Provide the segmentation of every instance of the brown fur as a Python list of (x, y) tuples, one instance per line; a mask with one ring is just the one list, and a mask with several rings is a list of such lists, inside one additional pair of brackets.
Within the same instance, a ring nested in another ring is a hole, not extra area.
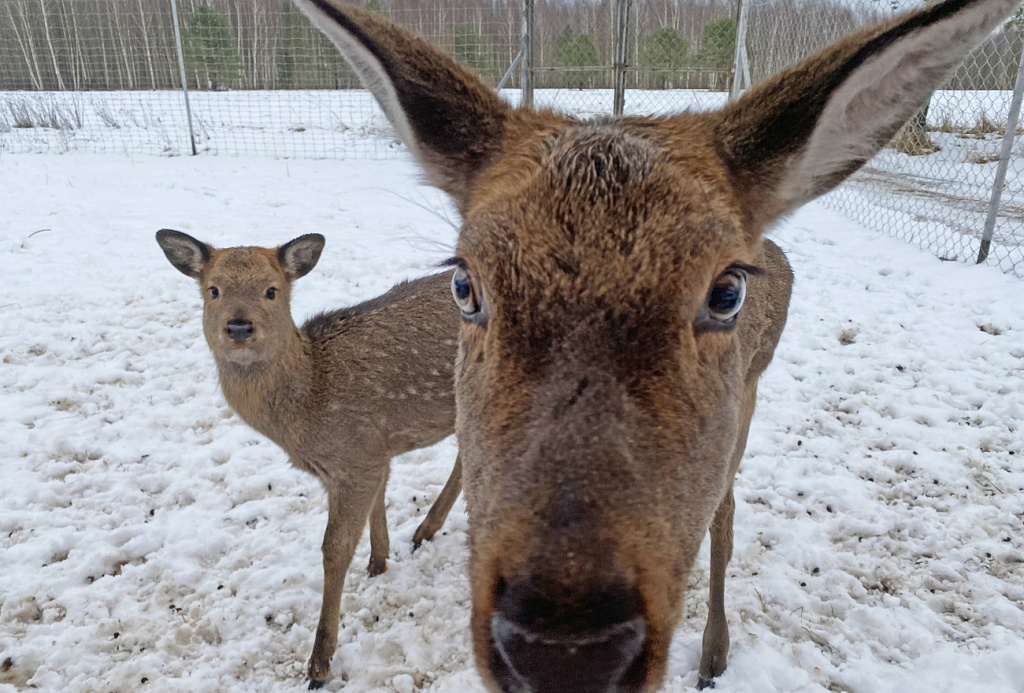
[[(378, 100), (430, 179), (453, 196), (464, 218), (454, 263), (464, 272), (483, 308), (463, 321), (456, 370), (457, 424), (468, 508), (474, 651), (484, 681), (493, 691), (548, 693), (652, 691), (662, 682), (671, 634), (679, 621), (687, 576), (706, 530), (712, 533), (711, 598), (700, 667), (702, 688), (725, 669), (729, 643), (724, 604), (724, 574), (732, 550), (733, 482), (746, 442), (759, 376), (771, 359), (786, 319), (792, 277), (783, 253), (761, 235), (782, 216), (836, 186), (879, 150), (971, 48), (1012, 12), (1016, 0), (955, 0), (861, 31), (770, 80), (719, 112), (658, 118), (621, 118), (585, 123), (552, 112), (512, 109), (467, 70), (393, 24), (336, 0), (293, 0), (337, 46)], [(746, 301), (734, 326), (708, 319), (714, 289), (744, 267), (751, 268)]]
[[(294, 325), (289, 306), (292, 280), (310, 270), (319, 254), (315, 240), (304, 265), (295, 270), (277, 249), (250, 247), (214, 249), (180, 233), (162, 231), (157, 237), (173, 264), (198, 280), (204, 297), (203, 326), (217, 365), (221, 388), (229, 404), (245, 422), (286, 450), (294, 466), (318, 477), (328, 492), (328, 523), (323, 546), (325, 580), (322, 612), (310, 665), (310, 680), (315, 686), (326, 679), (337, 642), (341, 589), (356, 546), (369, 516), (371, 545), (370, 575), (385, 572), (389, 546), (383, 497), (391, 457), (433, 444), (452, 434), (455, 420), (452, 371), (459, 314), (451, 302), (449, 274), (439, 274), (399, 284), (381, 296), (359, 305), (318, 315), (299, 328)], [(461, 466), (458, 458), (450, 480), (414, 535), (414, 544), (430, 539), (442, 524), (461, 489)], [(240, 343), (231, 340), (224, 326), (237, 318), (252, 321), (253, 335)], [(265, 296), (271, 286), (278, 292), (272, 301)], [(218, 288), (218, 298), (211, 297), (210, 287)]]

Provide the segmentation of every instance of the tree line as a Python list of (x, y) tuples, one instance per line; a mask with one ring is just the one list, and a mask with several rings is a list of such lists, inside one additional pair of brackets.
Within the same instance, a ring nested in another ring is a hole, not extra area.
[[(170, 0), (1, 0), (0, 5), (0, 90), (149, 90), (181, 87)], [(177, 0), (187, 80), (192, 89), (358, 89), (358, 81), (331, 44), (286, 0)], [(735, 49), (737, 0), (634, 0), (628, 25), (627, 86), (635, 88), (728, 88)], [(479, 72), (490, 84), (496, 84), (520, 50), (522, 3), (518, 0), (366, 0), (363, 5), (404, 25)], [(615, 0), (537, 0), (535, 4), (535, 83), (537, 87), (610, 88), (614, 78)], [(755, 82), (876, 17), (886, 10), (884, 4), (854, 5), (845, 0), (780, 0), (751, 5), (746, 46)], [(958, 73), (959, 88), (1012, 88), (1020, 49), (1020, 31), (1008, 31), (994, 37), (975, 60)], [(508, 86), (518, 87), (519, 75), (516, 70)]]

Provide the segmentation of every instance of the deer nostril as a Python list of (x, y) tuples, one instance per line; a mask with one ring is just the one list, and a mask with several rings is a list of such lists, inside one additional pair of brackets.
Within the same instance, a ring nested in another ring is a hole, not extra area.
[(600, 629), (568, 635), (556, 635), (527, 629), (499, 615), (493, 615), (491, 626), (492, 636), (503, 666), (494, 674), (505, 691), (531, 691), (535, 693), (607, 693), (622, 691), (620, 685), (630, 669), (640, 660), (646, 635), (646, 624), (640, 616), (627, 621)]
[(244, 341), (252, 335), (254, 330), (252, 322), (248, 320), (236, 320), (228, 321), (226, 331), (231, 341), (240, 342)]
[(491, 658), (492, 672), (505, 691), (532, 691), (536, 693), (608, 693), (632, 688), (626, 680), (641, 676), (643, 647), (648, 633), (639, 595), (632, 589), (607, 589), (560, 603), (553, 602), (529, 585), (501, 580), (495, 595), (495, 610), (491, 618), (491, 634), (496, 652)]

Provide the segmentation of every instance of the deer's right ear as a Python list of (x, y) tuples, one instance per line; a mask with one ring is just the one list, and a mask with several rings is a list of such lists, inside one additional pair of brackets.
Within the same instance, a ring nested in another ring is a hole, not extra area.
[(173, 266), (186, 275), (195, 279), (199, 279), (203, 269), (211, 257), (211, 250), (209, 246), (194, 238), (182, 232), (166, 229), (157, 232), (156, 240)]
[(355, 71), (366, 88), (372, 92), (401, 139), (409, 148), (426, 172), (431, 183), (451, 195), (463, 211), (475, 179), (490, 163), (499, 149), (513, 110), (472, 72), (403, 28), (356, 7), (333, 0), (293, 0), (294, 4), (331, 40)]

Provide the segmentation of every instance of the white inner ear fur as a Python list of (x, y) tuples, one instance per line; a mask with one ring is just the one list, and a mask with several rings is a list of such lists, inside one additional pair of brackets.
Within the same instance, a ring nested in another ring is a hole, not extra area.
[(282, 266), (286, 273), (294, 279), (300, 278), (313, 269), (318, 261), (320, 250), (314, 242), (308, 241), (286, 247), (283, 253)]
[(1009, 15), (1020, 0), (981, 0), (939, 22), (920, 28), (866, 61), (849, 76), (830, 98), (803, 152), (797, 155), (779, 192), (786, 208), (801, 204), (815, 197), (815, 181), (844, 168), (853, 160), (869, 159), (886, 143), (878, 142), (881, 132), (905, 121), (924, 105), (931, 92), (942, 84), (935, 79), (945, 79), (962, 59)]
[(174, 258), (177, 262), (186, 266), (194, 276), (198, 276), (201, 272), (204, 264), (202, 250), (193, 243), (184, 239), (171, 236), (165, 242)]
[(291, 0), (331, 41), (356, 72), (364, 86), (373, 94), (384, 111), (387, 118), (396, 129), (399, 139), (412, 150), (417, 159), (421, 158), (416, 139), (402, 108), (393, 84), (380, 62), (361, 42), (308, 0)]

